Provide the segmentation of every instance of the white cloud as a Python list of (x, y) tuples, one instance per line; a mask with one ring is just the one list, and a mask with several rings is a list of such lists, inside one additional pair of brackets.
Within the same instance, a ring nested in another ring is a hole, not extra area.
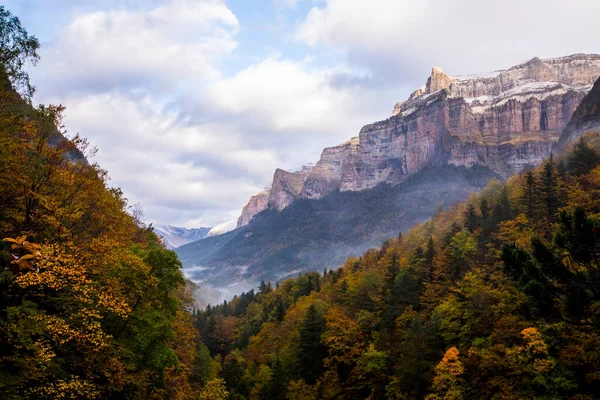
[[(290, 61), (285, 59), (267, 58), (261, 62), (250, 66), (232, 77), (219, 80), (207, 90), (208, 96), (221, 108), (237, 115), (252, 114), (264, 120), (275, 134), (297, 133), (301, 129), (308, 135), (315, 132), (323, 136), (324, 131), (340, 140), (357, 132), (356, 125), (369, 111), (361, 112), (356, 90), (332, 86), (332, 79), (339, 74), (353, 74), (344, 68), (330, 69), (311, 68), (309, 64)], [(351, 127), (355, 127), (355, 132), (350, 131)]]
[(243, 135), (231, 131), (227, 125), (202, 124), (190, 125), (178, 118), (175, 111), (166, 111), (157, 106), (157, 102), (148, 95), (134, 98), (116, 92), (112, 93), (67, 97), (64, 102), (71, 105), (67, 110), (65, 122), (71, 131), (82, 132), (99, 150), (95, 160), (109, 171), (113, 185), (121, 187), (132, 204), (140, 202), (144, 208), (149, 221), (186, 225), (193, 218), (205, 226), (213, 225), (231, 217), (232, 209), (239, 210), (245, 199), (261, 188), (262, 180), (272, 172), (279, 161), (269, 149), (248, 149), (244, 147)]
[(170, 0), (152, 9), (105, 11), (78, 14), (57, 36), (50, 46), (41, 52), (46, 65), (38, 79), (51, 82), (54, 87), (42, 87), (41, 90), (95, 89), (100, 91), (115, 88), (171, 84), (183, 77), (194, 79), (220, 77), (218, 62), (233, 51), (237, 45), (234, 36), (240, 27), (237, 19), (221, 0)]
[(545, 57), (565, 55), (580, 52), (598, 52), (596, 37), (600, 34), (597, 16), (600, 11), (600, 2), (593, 0), (574, 0), (567, 3), (561, 0), (517, 0), (495, 1), (467, 0), (398, 0), (394, 1), (378, 0), (327, 0), (326, 5), (312, 8), (295, 33), (297, 39), (311, 46), (323, 45), (346, 52), (350, 61), (370, 68), (378, 77), (385, 73), (390, 80), (414, 79), (415, 75), (422, 76), (426, 69), (438, 64), (454, 75), (508, 67), (518, 62), (536, 56)]

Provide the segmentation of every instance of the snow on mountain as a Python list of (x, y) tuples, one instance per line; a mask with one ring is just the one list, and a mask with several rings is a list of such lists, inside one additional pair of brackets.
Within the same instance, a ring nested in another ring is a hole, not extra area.
[(174, 249), (188, 243), (202, 239), (207, 236), (211, 228), (208, 227), (192, 228), (193, 229), (172, 226), (168, 225), (154, 225), (154, 231), (168, 249)]
[(217, 225), (210, 230), (206, 236), (207, 237), (215, 236), (229, 232), (237, 228), (237, 220), (235, 219)]

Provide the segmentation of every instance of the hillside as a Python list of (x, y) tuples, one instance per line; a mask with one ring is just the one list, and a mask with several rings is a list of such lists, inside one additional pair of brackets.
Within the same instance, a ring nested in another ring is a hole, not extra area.
[(196, 398), (204, 382), (193, 379), (191, 370), (196, 358), (195, 345), (198, 339), (187, 311), (191, 303), (185, 291), (181, 264), (174, 253), (165, 249), (150, 230), (128, 213), (128, 205), (121, 189), (108, 187), (108, 173), (85, 156), (92, 155), (86, 141), (78, 135), (68, 139), (61, 124), (64, 107), (51, 105), (32, 106), (30, 95), (33, 91), (26, 73), (21, 69), (29, 59), (37, 60), (38, 41), (22, 28), (18, 19), (0, 6), (0, 192), (0, 314), (0, 398), (8, 400), (35, 399), (113, 399)]
[(596, 351), (600, 346), (599, 284), (600, 226), (600, 135), (588, 134), (569, 151), (556, 159), (550, 158), (533, 171), (508, 179), (507, 183), (493, 182), (477, 196), (435, 215), (429, 222), (419, 224), (404, 235), (387, 240), (381, 248), (368, 250), (359, 258), (349, 258), (341, 269), (307, 273), (274, 286), (267, 284), (195, 315), (196, 325), (211, 356), (223, 362), (218, 368), (231, 398), (306, 399), (418, 399), (543, 398), (596, 399), (600, 360)]

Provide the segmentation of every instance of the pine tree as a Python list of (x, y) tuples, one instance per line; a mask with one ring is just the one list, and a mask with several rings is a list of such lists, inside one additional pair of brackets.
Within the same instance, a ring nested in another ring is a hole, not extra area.
[(275, 314), (278, 321), (283, 321), (283, 320), (285, 316), (285, 307), (283, 303), (283, 301), (280, 295), (277, 295), (276, 304)]
[(484, 197), (482, 197), (480, 201), (479, 207), (481, 215), (482, 220), (485, 221), (487, 220), (490, 214), (490, 209), (488, 200)]
[(433, 261), (435, 257), (436, 253), (435, 244), (431, 235), (428, 240), (426, 245), (425, 256), (425, 263), (427, 270), (427, 276), (430, 278), (433, 270)]
[(259, 293), (264, 294), (268, 293), (268, 288), (264, 280), (262, 280), (259, 286)]
[(575, 175), (581, 175), (587, 173), (600, 163), (600, 155), (583, 140), (581, 137), (575, 145), (572, 152), (569, 156), (567, 162), (568, 171)]
[(531, 220), (535, 218), (538, 203), (539, 195), (539, 186), (536, 178), (533, 171), (528, 171), (525, 176), (525, 180), (523, 190), (523, 194), (520, 200), (521, 204), (525, 205), (527, 217)]
[(314, 384), (320, 376), (323, 371), (323, 360), (326, 354), (326, 350), (321, 341), (321, 334), (325, 331), (326, 323), (325, 319), (313, 304), (307, 308), (307, 312), (298, 329), (299, 333), (299, 350), (297, 355), (299, 366), (299, 374), (308, 384)]
[(347, 280), (343, 280), (341, 284), (340, 285), (340, 293), (344, 294), (345, 293), (346, 293), (348, 289), (348, 285), (346, 281)]
[(385, 286), (386, 290), (389, 290), (392, 286), (397, 275), (399, 271), (399, 265), (396, 254), (394, 254), (391, 261), (390, 265), (389, 265), (385, 275)]
[(353, 267), (353, 271), (357, 271), (361, 268), (362, 258), (363, 257), (359, 257), (359, 259), (354, 263)]
[(558, 208), (559, 203), (558, 190), (558, 178), (556, 169), (553, 164), (553, 156), (551, 153), (549, 160), (544, 164), (541, 177), (541, 183), (540, 190), (542, 201), (543, 201), (547, 217), (552, 218)]
[(383, 324), (386, 329), (393, 329), (396, 318), (402, 314), (406, 308), (411, 305), (416, 306), (418, 302), (419, 292), (419, 282), (413, 278), (409, 272), (404, 272), (396, 279), (389, 292), (386, 303), (386, 307), (383, 313)]
[(508, 190), (505, 185), (500, 192), (492, 213), (493, 222), (496, 223), (511, 219), (513, 214), (510, 202), (508, 195)]
[(469, 203), (466, 210), (464, 220), (464, 224), (465, 228), (469, 230), (469, 232), (472, 232), (477, 228), (478, 224), (478, 218), (474, 204), (470, 203)]
[(278, 355), (271, 368), (271, 377), (268, 384), (265, 388), (264, 393), (264, 398), (271, 400), (281, 400), (286, 399), (286, 391), (287, 383), (285, 378), (284, 373), (280, 360)]

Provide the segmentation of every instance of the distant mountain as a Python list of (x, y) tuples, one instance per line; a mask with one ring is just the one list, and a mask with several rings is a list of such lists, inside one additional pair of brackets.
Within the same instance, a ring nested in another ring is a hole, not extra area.
[(276, 169), (271, 186), (251, 198), (238, 221), (238, 229), (180, 247), (177, 251), (185, 267), (192, 269), (188, 276), (197, 282), (229, 290), (264, 280), (277, 280), (305, 271), (337, 267), (347, 256), (356, 255), (420, 221), (429, 219), (440, 206), (447, 207), (468, 197), (470, 193), (478, 191), (492, 178), (505, 178), (537, 165), (549, 155), (573, 115), (600, 75), (600, 55), (575, 55), (543, 60), (536, 58), (506, 70), (477, 75), (450, 77), (436, 66), (424, 86), (396, 105), (390, 118), (365, 126), (357, 136), (339, 146), (325, 149), (318, 163), (295, 172)]
[(161, 239), (166, 247), (171, 250), (183, 245), (205, 238), (211, 229), (212, 228), (207, 227), (195, 228), (191, 229), (166, 225), (154, 225), (154, 231)]

